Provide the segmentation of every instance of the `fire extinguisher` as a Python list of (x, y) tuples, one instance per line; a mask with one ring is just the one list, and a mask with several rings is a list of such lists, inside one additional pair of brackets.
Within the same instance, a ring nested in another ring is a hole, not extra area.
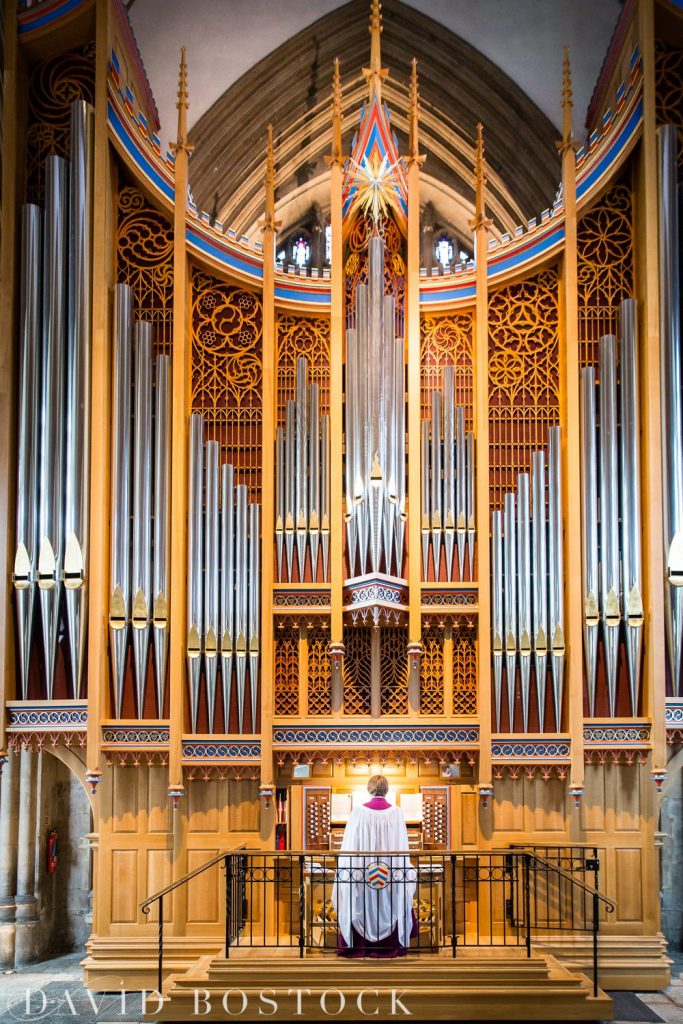
[(48, 836), (47, 845), (46, 869), (48, 873), (55, 873), (57, 869), (58, 853), (58, 842), (59, 834), (57, 829), (52, 829)]

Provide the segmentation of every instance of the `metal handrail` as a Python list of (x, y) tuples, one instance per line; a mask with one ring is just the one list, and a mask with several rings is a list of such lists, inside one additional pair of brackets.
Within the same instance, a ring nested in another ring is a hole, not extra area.
[(246, 850), (244, 843), (228, 850), (224, 850), (197, 868), (181, 877), (139, 903), (138, 907), (143, 913), (148, 914), (152, 904), (170, 892), (181, 886), (211, 867), (231, 854)]
[(607, 914), (616, 911), (616, 902), (599, 890), (578, 878), (574, 875), (558, 865), (536, 854), (530, 848), (519, 848), (519, 852), (528, 853), (537, 863), (541, 864), (548, 869), (558, 874), (574, 885), (596, 898), (605, 905)]

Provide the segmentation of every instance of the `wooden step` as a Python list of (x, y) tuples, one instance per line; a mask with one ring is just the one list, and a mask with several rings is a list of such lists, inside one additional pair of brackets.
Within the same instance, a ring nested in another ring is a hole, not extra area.
[[(176, 977), (166, 989), (162, 1006), (151, 1003), (146, 1021), (237, 1020), (322, 1020), (328, 1016), (343, 1020), (362, 1020), (369, 1016), (397, 1020), (407, 1015), (414, 1020), (609, 1020), (612, 1016), (612, 1002), (603, 992), (593, 999), (591, 983), (583, 976), (567, 969), (553, 955), (535, 950), (529, 959), (524, 952), (492, 949), (463, 951), (455, 958), (438, 955), (413, 955), (393, 960), (344, 960), (333, 956), (281, 957), (253, 956), (204, 958), (194, 969)], [(228, 999), (228, 1013), (222, 1004), (224, 997)]]

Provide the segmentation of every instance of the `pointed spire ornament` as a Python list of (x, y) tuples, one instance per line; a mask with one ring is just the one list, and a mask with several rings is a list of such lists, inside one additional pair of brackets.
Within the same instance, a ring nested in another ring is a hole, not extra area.
[(563, 135), (562, 140), (556, 143), (557, 150), (562, 154), (569, 149), (577, 150), (578, 144), (573, 137), (572, 115), (573, 107), (573, 96), (569, 47), (565, 45), (563, 53), (563, 72), (562, 89)]
[(265, 216), (260, 225), (262, 231), (269, 229), (274, 231), (279, 227), (281, 222), (275, 219), (275, 165), (272, 124), (268, 123), (267, 128), (266, 160), (265, 177)]
[(425, 156), (419, 154), (419, 96), (417, 70), (417, 59), (413, 57), (411, 67), (411, 79), (409, 97), (409, 141), (408, 164), (415, 162), (419, 164), (424, 163)]
[(171, 150), (175, 156), (180, 150), (188, 154), (193, 152), (194, 146), (188, 143), (187, 128), (187, 111), (189, 107), (188, 77), (186, 59), (186, 48), (182, 46), (179, 73), (177, 98), (177, 107), (178, 111), (177, 138), (175, 143), (171, 143)]
[(487, 179), (484, 142), (483, 137), (483, 126), (480, 121), (477, 126), (477, 138), (475, 154), (475, 217), (468, 223), (474, 231), (481, 227), (486, 227), (492, 223), (485, 215), (485, 188)]
[(342, 154), (342, 126), (343, 122), (342, 107), (342, 90), (339, 58), (335, 58), (333, 67), (332, 96), (332, 145), (331, 154), (325, 156), (325, 163), (329, 166), (343, 166), (344, 158)]
[(381, 104), (381, 90), (383, 81), (387, 78), (388, 69), (381, 67), (381, 37), (382, 27), (381, 4), (378, 0), (372, 0), (369, 31), (371, 38), (370, 67), (363, 69), (363, 73), (369, 85), (369, 98), (371, 102), (375, 98)]

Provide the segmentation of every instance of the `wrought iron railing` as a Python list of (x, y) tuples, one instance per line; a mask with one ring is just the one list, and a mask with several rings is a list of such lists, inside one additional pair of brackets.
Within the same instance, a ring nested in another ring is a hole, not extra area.
[(290, 947), (293, 955), (335, 953), (346, 955), (428, 954), (448, 949), (453, 957), (467, 947), (522, 947), (530, 957), (534, 938), (552, 934), (582, 933), (593, 937), (593, 991), (598, 992), (598, 946), (601, 912), (612, 913), (616, 904), (586, 880), (598, 881), (598, 852), (589, 848), (543, 847), (484, 851), (355, 853), (279, 852), (239, 849), (223, 852), (142, 902), (143, 914), (158, 904), (158, 988), (163, 982), (164, 898), (205, 871), (220, 867), (224, 874), (225, 958), (250, 950)]

